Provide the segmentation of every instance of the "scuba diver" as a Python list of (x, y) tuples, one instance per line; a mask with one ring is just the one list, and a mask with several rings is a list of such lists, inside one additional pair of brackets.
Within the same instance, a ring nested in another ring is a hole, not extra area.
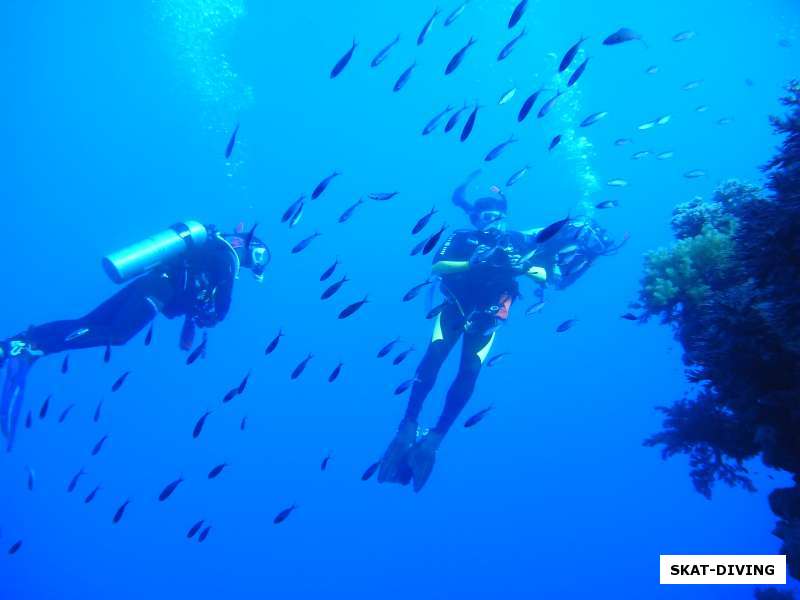
[[(435, 322), (431, 341), (417, 369), (405, 414), (381, 461), (378, 481), (413, 485), (415, 491), (420, 491), (428, 480), (434, 466), (436, 451), (473, 393), (482, 366), (490, 351), (498, 329), (508, 318), (512, 303), (520, 296), (518, 278), (527, 277), (536, 283), (538, 297), (542, 299), (545, 283), (560, 290), (574, 283), (598, 257), (615, 253), (626, 241), (616, 245), (594, 222), (566, 219), (554, 234), (536, 235), (551, 227), (524, 231), (508, 231), (506, 227), (507, 201), (498, 187), (491, 188), (496, 195), (479, 198), (472, 204), (466, 198), (467, 187), (480, 172), (475, 172), (453, 192), (452, 202), (466, 213), (474, 229), (455, 231), (443, 244), (434, 258), (432, 272), (437, 277), (445, 300)], [(443, 410), (435, 426), (430, 429), (419, 428), (418, 421), (424, 401), (434, 385), (440, 368), (460, 338), (463, 342), (457, 374), (447, 393)]]
[(192, 346), (196, 329), (212, 327), (225, 318), (231, 306), (233, 287), (241, 268), (249, 269), (256, 280), (263, 281), (263, 273), (270, 260), (270, 252), (265, 243), (254, 235), (256, 227), (245, 233), (241, 225), (234, 234), (223, 234), (211, 225), (205, 226), (195, 221), (186, 221), (103, 258), (103, 268), (115, 283), (131, 282), (88, 314), (78, 319), (57, 321), (30, 327), (22, 333), (0, 342), (0, 367), (6, 366), (6, 375), (0, 398), (0, 430), (7, 441), (7, 450), (11, 450), (24, 398), (26, 377), (31, 366), (43, 356), (65, 351), (96, 347), (124, 345), (160, 313), (170, 319), (180, 316), (185, 317), (180, 339), (180, 348), (187, 351)]

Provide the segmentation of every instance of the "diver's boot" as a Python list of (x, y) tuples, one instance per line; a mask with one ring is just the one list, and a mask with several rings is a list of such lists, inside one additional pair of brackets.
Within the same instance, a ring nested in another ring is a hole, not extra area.
[(430, 476), (435, 463), (436, 453), (445, 435), (434, 430), (430, 430), (428, 434), (421, 437), (409, 452), (406, 459), (413, 476), (413, 486), (415, 492), (419, 492), (426, 484)]
[(400, 424), (396, 434), (384, 454), (378, 475), (378, 483), (388, 482), (406, 485), (411, 481), (411, 473), (406, 461), (406, 457), (416, 441), (417, 433), (417, 422), (403, 418)]

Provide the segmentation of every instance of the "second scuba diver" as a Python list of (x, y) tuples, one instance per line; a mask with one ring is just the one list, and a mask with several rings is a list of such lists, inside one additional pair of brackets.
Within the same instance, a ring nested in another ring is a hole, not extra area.
[[(594, 222), (567, 219), (546, 241), (540, 233), (545, 228), (526, 231), (508, 231), (506, 227), (507, 201), (499, 191), (496, 196), (481, 197), (472, 204), (466, 198), (467, 187), (479, 173), (475, 172), (455, 190), (452, 201), (466, 213), (474, 229), (455, 231), (443, 244), (434, 258), (432, 272), (438, 277), (445, 302), (436, 319), (430, 343), (418, 367), (405, 414), (383, 457), (378, 475), (378, 481), (413, 485), (414, 491), (420, 491), (428, 481), (434, 465), (437, 450), (472, 394), (483, 364), (490, 351), (498, 329), (508, 318), (512, 302), (520, 296), (518, 278), (527, 277), (539, 285), (537, 292), (541, 298), (545, 283), (562, 290), (587, 271), (597, 257), (615, 253), (625, 243), (614, 244)], [(420, 429), (418, 421), (424, 402), (434, 385), (440, 368), (460, 338), (463, 342), (457, 375), (447, 394), (443, 411), (432, 429)]]
[(168, 318), (185, 317), (179, 345), (186, 351), (192, 347), (196, 328), (212, 327), (225, 318), (231, 305), (234, 283), (242, 267), (248, 269), (258, 281), (262, 281), (265, 268), (271, 257), (265, 243), (254, 235), (255, 226), (248, 232), (223, 234), (213, 226), (205, 226), (195, 221), (186, 221), (104, 258), (103, 267), (115, 284), (134, 280), (88, 314), (77, 319), (57, 321), (30, 327), (24, 332), (0, 342), (0, 366), (5, 365), (6, 374), (0, 398), (0, 431), (7, 441), (7, 450), (11, 449), (23, 403), (26, 379), (30, 368), (39, 357), (65, 351), (96, 347), (124, 345), (160, 313)]

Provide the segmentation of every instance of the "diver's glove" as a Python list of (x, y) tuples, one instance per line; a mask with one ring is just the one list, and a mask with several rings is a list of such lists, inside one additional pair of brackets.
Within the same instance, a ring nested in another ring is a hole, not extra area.
[(510, 266), (509, 256), (501, 247), (497, 246), (480, 245), (475, 251), (470, 258), (470, 268), (479, 268), (504, 269)]

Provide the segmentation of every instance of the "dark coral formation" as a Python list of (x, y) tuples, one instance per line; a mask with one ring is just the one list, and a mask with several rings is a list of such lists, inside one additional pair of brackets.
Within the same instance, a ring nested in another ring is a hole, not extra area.
[(783, 540), (791, 575), (800, 579), (800, 376), (800, 82), (790, 85), (784, 103), (788, 108), (788, 117), (771, 119), (776, 132), (784, 137), (776, 156), (764, 169), (768, 177), (765, 189), (732, 181), (721, 186), (709, 202), (699, 198), (676, 207), (672, 224), (677, 241), (672, 247), (647, 254), (640, 296), (646, 317), (658, 316), (672, 325), (683, 348), (688, 378), (697, 384), (696, 393), (660, 410), (666, 415), (662, 431), (644, 442), (648, 445), (660, 445), (665, 458), (680, 453), (690, 455), (692, 481), (699, 492), (709, 497), (716, 481), (753, 490), (743, 461), (760, 455), (766, 465), (793, 473), (796, 485), (772, 492), (769, 504), (780, 520), (774, 533)]

